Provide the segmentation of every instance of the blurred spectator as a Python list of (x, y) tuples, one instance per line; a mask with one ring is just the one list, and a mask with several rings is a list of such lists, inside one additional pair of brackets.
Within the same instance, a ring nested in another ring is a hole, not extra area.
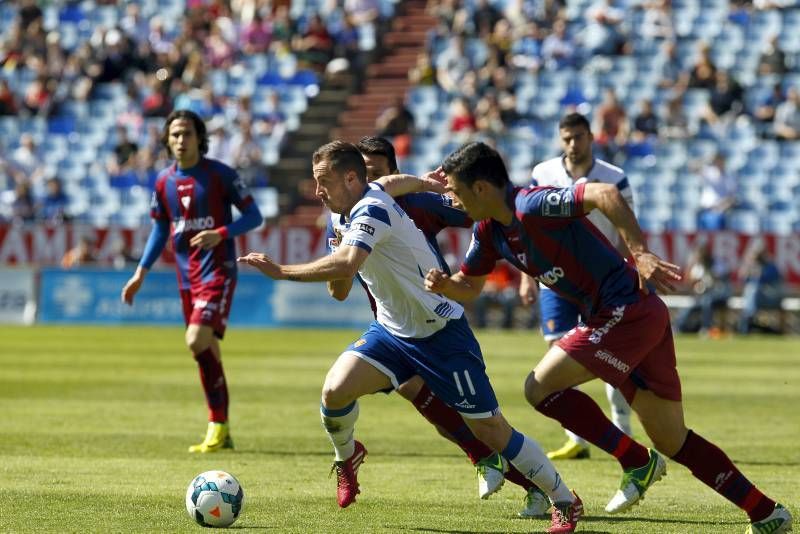
[(326, 26), (318, 14), (313, 14), (309, 19), (305, 30), (302, 34), (293, 38), (292, 43), (293, 50), (297, 53), (298, 59), (301, 63), (318, 72), (323, 72), (325, 66), (332, 56), (334, 43), (332, 38), (328, 31)]
[(489, 139), (496, 139), (506, 132), (506, 127), (495, 92), (488, 92), (477, 102), (475, 115), (477, 131)]
[(622, 29), (622, 23), (624, 19), (624, 11), (613, 6), (612, 0), (598, 0), (586, 10), (587, 24), (580, 38), (582, 44), (589, 56), (600, 55), (617, 55), (623, 53), (626, 42)]
[(648, 40), (655, 40), (666, 39), (671, 40), (675, 38), (675, 32), (672, 21), (671, 0), (656, 0), (644, 2), (641, 6), (644, 10), (642, 22), (639, 32), (641, 36)]
[(700, 198), (700, 211), (698, 215), (698, 230), (724, 230), (727, 226), (727, 213), (736, 204), (737, 184), (735, 179), (726, 169), (726, 159), (721, 153), (717, 153), (710, 164), (706, 165), (701, 171), (700, 175), (702, 184)]
[(663, 125), (661, 132), (666, 140), (683, 140), (689, 138), (691, 134), (688, 119), (685, 112), (681, 97), (674, 97), (667, 102), (666, 107), (663, 113)]
[(776, 139), (794, 141), (800, 139), (800, 90), (796, 87), (790, 87), (787, 93), (786, 100), (778, 105), (775, 112), (774, 128)]
[(11, 203), (11, 212), (12, 220), (19, 222), (29, 222), (35, 220), (36, 208), (33, 193), (30, 185), (28, 181), (23, 179), (17, 182), (14, 189), (14, 194)]
[(88, 235), (83, 235), (76, 246), (66, 252), (61, 261), (62, 268), (67, 269), (71, 269), (93, 263), (97, 262), (96, 255), (96, 250), (94, 238)]
[(206, 155), (209, 158), (219, 160), (229, 166), (234, 167), (233, 147), (232, 141), (225, 128), (225, 119), (218, 115), (213, 118), (207, 123), (208, 137), (208, 151)]
[(115, 242), (111, 258), (111, 262), (115, 270), (122, 270), (138, 264), (139, 258), (134, 255), (130, 250), (123, 239), (120, 239)]
[(488, 324), (489, 309), (493, 306), (500, 306), (502, 313), (502, 321), (500, 326), (505, 329), (512, 329), (514, 322), (514, 314), (519, 302), (519, 298), (517, 289), (518, 281), (515, 277), (514, 270), (504, 261), (500, 261), (486, 278), (486, 282), (481, 293), (474, 303), (474, 310), (476, 318), (476, 324), (478, 328), (486, 328)]
[(608, 88), (603, 91), (603, 98), (596, 110), (592, 129), (595, 134), (595, 142), (601, 152), (604, 159), (610, 162), (614, 162), (618, 150), (626, 144), (629, 130), (629, 123), (625, 109), (619, 102), (613, 89)]
[(773, 85), (772, 91), (758, 102), (756, 103), (755, 108), (752, 112), (756, 127), (761, 137), (768, 138), (775, 138), (774, 124), (777, 108), (784, 100), (781, 83), (777, 83)]
[(6, 79), (0, 79), (0, 116), (12, 115), (16, 115), (19, 110), (15, 95), (12, 91)]
[(542, 36), (539, 27), (532, 22), (525, 25), (522, 37), (516, 40), (513, 45), (511, 51), (511, 65), (516, 68), (532, 72), (537, 72), (542, 65), (543, 59), (542, 52), (544, 40)]
[(783, 289), (782, 276), (775, 263), (762, 243), (748, 251), (739, 270), (738, 278), (744, 281), (742, 296), (743, 304), (738, 326), (738, 332), (742, 334), (748, 334), (754, 326), (763, 331), (772, 331), (755, 323), (756, 316), (760, 310), (770, 310), (779, 311), (781, 317), (778, 332), (783, 332), (784, 314), (782, 308)]
[(664, 89), (672, 89), (673, 96), (679, 96), (686, 90), (689, 80), (689, 73), (682, 68), (682, 60), (678, 52), (677, 42), (674, 40), (666, 40), (660, 46), (660, 51), (657, 62), (657, 70), (659, 78), (658, 87)]
[(648, 99), (643, 99), (640, 104), (640, 111), (634, 120), (633, 127), (634, 132), (639, 132), (645, 136), (650, 137), (657, 137), (659, 133), (659, 119), (654, 111), (652, 101)]
[(52, 222), (62, 222), (68, 219), (66, 212), (69, 200), (63, 189), (61, 181), (57, 177), (53, 177), (47, 180), (45, 192), (37, 208), (37, 218)]
[(426, 51), (418, 54), (415, 66), (409, 71), (409, 81), (416, 86), (434, 86), (437, 84), (436, 71), (431, 61), (430, 54)]
[(398, 96), (391, 105), (387, 108), (377, 117), (375, 126), (378, 136), (388, 138), (395, 147), (396, 155), (401, 158), (409, 155), (411, 151), (411, 137), (414, 127), (414, 116), (407, 108), (402, 96)]
[(542, 56), (548, 69), (555, 70), (573, 66), (576, 62), (576, 47), (572, 38), (568, 36), (566, 23), (564, 19), (559, 19), (554, 22), (552, 33), (545, 38), (542, 44)]
[(458, 135), (460, 140), (464, 141), (469, 138), (476, 131), (477, 127), (476, 121), (468, 103), (464, 98), (458, 97), (452, 101), (450, 109), (450, 132)]
[[(710, 245), (706, 244), (699, 244), (692, 252), (685, 272), (687, 281), (695, 298), (694, 304), (681, 312), (677, 321), (677, 327), (680, 332), (696, 332), (713, 337), (718, 336), (723, 328), (714, 325), (714, 312), (721, 309), (724, 317), (727, 312), (727, 300), (731, 296), (730, 277), (730, 270), (723, 260), (713, 256)], [(727, 324), (723, 316), (722, 326)]]
[(55, 80), (49, 79), (45, 76), (38, 76), (26, 89), (23, 99), (23, 108), (32, 115), (37, 115), (45, 117), (49, 115), (52, 102), (53, 93), (57, 84)]
[(703, 115), (710, 125), (715, 126), (725, 126), (731, 123), (735, 117), (739, 115), (743, 109), (743, 90), (736, 80), (731, 78), (727, 72), (723, 70), (718, 70), (715, 75), (715, 85), (711, 88), (709, 101)]
[(231, 156), (233, 160), (233, 166), (238, 172), (243, 182), (249, 187), (261, 187), (267, 185), (267, 181), (266, 170), (262, 162), (263, 156), (262, 149), (254, 139), (252, 129), (252, 124), (247, 120), (243, 120), (238, 123), (236, 131), (231, 140)]
[(786, 73), (786, 55), (780, 47), (778, 34), (773, 34), (770, 38), (761, 54), (758, 64), (758, 74), (762, 76), (773, 74), (781, 76)]
[(717, 68), (711, 57), (711, 47), (706, 43), (701, 42), (699, 45), (699, 53), (698, 58), (694, 65), (690, 70), (688, 80), (688, 87), (698, 89), (712, 89), (715, 83)]
[(117, 141), (113, 151), (116, 159), (116, 165), (119, 167), (123, 167), (127, 165), (130, 159), (138, 150), (138, 146), (136, 143), (129, 139), (127, 129), (123, 127), (118, 127), (116, 131), (117, 137)]
[(13, 152), (12, 161), (21, 172), (29, 179), (41, 161), (35, 141), (31, 134), (25, 133), (20, 136), (20, 146)]
[(479, 37), (485, 39), (494, 31), (496, 24), (502, 19), (502, 14), (487, 0), (477, 0), (473, 13), (472, 22), (475, 34)]
[(272, 28), (271, 23), (263, 18), (259, 10), (255, 10), (251, 21), (242, 28), (241, 37), (241, 46), (242, 52), (248, 55), (266, 53), (270, 46), (272, 38)]
[(438, 57), (436, 62), (437, 76), (437, 81), (440, 87), (450, 94), (455, 95), (460, 93), (460, 86), (465, 74), (473, 69), (473, 67), (466, 53), (464, 39), (462, 35), (455, 34), (451, 37), (446, 48)]

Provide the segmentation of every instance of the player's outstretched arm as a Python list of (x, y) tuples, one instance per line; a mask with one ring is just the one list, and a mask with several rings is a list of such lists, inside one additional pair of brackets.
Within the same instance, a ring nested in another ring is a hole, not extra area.
[(379, 184), (388, 195), (396, 197), (411, 193), (422, 192), (433, 192), (441, 194), (445, 194), (445, 185), (438, 179), (431, 176), (435, 173), (429, 173), (419, 178), (411, 175), (401, 174), (385, 176), (378, 179), (373, 182)]
[(476, 299), (480, 294), (486, 280), (486, 276), (468, 276), (460, 272), (451, 276), (438, 269), (430, 269), (425, 278), (424, 285), (426, 290), (432, 293), (436, 293), (460, 302), (466, 302)]
[(121, 296), (122, 301), (128, 305), (132, 305), (135, 296), (138, 292), (142, 285), (145, 277), (148, 270), (140, 265), (137, 268), (134, 274), (126, 283), (122, 289)]
[(333, 253), (306, 264), (282, 265), (276, 263), (266, 255), (258, 253), (250, 253), (237, 259), (238, 262), (247, 264), (256, 268), (268, 277), (278, 280), (284, 280), (306, 282), (316, 282), (347, 279), (351, 280), (370, 253), (358, 246), (342, 245)]
[(353, 278), (349, 279), (345, 279), (328, 281), (327, 284), (328, 291), (330, 296), (339, 301), (344, 301), (348, 297), (353, 285)]
[(534, 278), (525, 273), (521, 273), (519, 292), (520, 300), (525, 307), (536, 303), (538, 296), (538, 285)]
[(674, 283), (682, 279), (680, 267), (663, 260), (649, 250), (646, 241), (633, 212), (624, 199), (615, 185), (599, 183), (589, 183), (585, 186), (583, 199), (584, 211), (588, 213), (593, 209), (597, 208), (615, 225), (635, 260), (639, 274), (642, 288), (646, 290), (645, 282), (652, 282), (659, 292), (671, 292), (675, 291)]

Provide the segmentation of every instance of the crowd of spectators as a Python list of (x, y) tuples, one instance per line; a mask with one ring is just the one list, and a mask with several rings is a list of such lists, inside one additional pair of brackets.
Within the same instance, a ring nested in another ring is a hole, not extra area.
[[(287, 129), (287, 116), (281, 104), (279, 84), (299, 72), (309, 73), (306, 79), (321, 77), (332, 60), (337, 59), (338, 68), (363, 69), (363, 54), (375, 45), (375, 27), (381, 16), (378, 0), (352, 0), (319, 3), (319, 12), (293, 8), (291, 2), (279, 0), (196, 0), (152, 3), (141, 0), (122, 3), (101, 0), (42, 4), (33, 0), (13, 0), (2, 4), (0, 27), (0, 121), (7, 116), (23, 126), (44, 120), (47, 126), (25, 136), (19, 142), (2, 135), (0, 153), (0, 219), (50, 218), (38, 206), (44, 206), (49, 181), (62, 179), (60, 162), (45, 162), (47, 133), (83, 133), (84, 121), (93, 122), (109, 107), (100, 105), (111, 96), (113, 103), (111, 124), (85, 161), (91, 179), (103, 178), (111, 188), (149, 187), (166, 160), (158, 140), (160, 120), (173, 109), (190, 108), (212, 123), (212, 155), (239, 169), (252, 187), (269, 184), (264, 141), (279, 148)], [(232, 77), (251, 82), (255, 71), (268, 74), (277, 87), (256, 93), (251, 83), (231, 88)]]
[[(505, 141), (530, 124), (535, 132), (528, 145), (555, 146), (555, 130), (536, 126), (557, 121), (558, 115), (575, 110), (592, 117), (597, 156), (628, 169), (652, 167), (664, 145), (698, 139), (711, 142), (716, 149), (698, 161), (685, 161), (681, 170), (706, 180), (707, 169), (734, 150), (746, 153), (736, 142), (750, 135), (748, 150), (760, 140), (800, 141), (800, 106), (799, 45), (784, 51), (785, 35), (779, 33), (781, 19), (800, 20), (800, 6), (793, 0), (751, 2), (722, 0), (704, 3), (686, 18), (689, 6), (684, 3), (674, 6), (670, 0), (555, 0), (490, 2), (486, 0), (429, 0), (428, 9), (438, 22), (409, 77), (415, 87), (435, 87), (448, 106), (446, 114), (434, 118), (448, 125), (449, 140), (457, 143), (476, 138), (495, 143), (502, 151)], [(725, 218), (699, 217), (699, 229), (725, 228)], [(568, 80), (556, 89), (558, 110), (549, 109), (547, 99), (553, 80)], [(416, 129), (421, 144), (429, 144), (427, 124)], [(735, 173), (742, 166), (741, 157), (729, 163), (728, 173)], [(753, 57), (751, 64), (738, 56)]]

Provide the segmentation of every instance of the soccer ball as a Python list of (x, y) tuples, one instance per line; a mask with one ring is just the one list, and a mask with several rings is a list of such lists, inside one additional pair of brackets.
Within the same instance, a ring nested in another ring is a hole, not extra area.
[(200, 525), (206, 527), (227, 527), (233, 524), (240, 514), (244, 501), (243, 489), (235, 477), (225, 471), (207, 471), (196, 476), (189, 484), (186, 495), (186, 506), (188, 514)]

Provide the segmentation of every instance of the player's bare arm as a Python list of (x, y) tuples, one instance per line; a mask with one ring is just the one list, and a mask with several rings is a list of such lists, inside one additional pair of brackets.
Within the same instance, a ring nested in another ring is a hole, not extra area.
[(401, 196), (406, 194), (418, 192), (433, 192), (441, 194), (445, 194), (445, 187), (441, 181), (431, 176), (434, 173), (429, 173), (418, 178), (412, 175), (401, 174), (385, 176), (378, 179), (373, 182), (381, 185), (386, 193), (393, 197)]
[(610, 184), (590, 183), (585, 186), (583, 201), (585, 213), (597, 208), (615, 225), (635, 260), (642, 284), (642, 288), (646, 290), (645, 282), (652, 282), (658, 290), (664, 292), (675, 292), (674, 282), (681, 280), (681, 267), (663, 260), (651, 252), (647, 247), (646, 241), (633, 212), (625, 201), (616, 186)]
[(468, 276), (460, 272), (456, 273), (451, 276), (438, 269), (430, 269), (426, 275), (424, 284), (426, 290), (432, 293), (436, 293), (460, 302), (465, 302), (473, 300), (479, 296), (487, 278), (486, 276)]
[(520, 299), (523, 305), (527, 306), (535, 304), (538, 298), (538, 286), (536, 281), (529, 275), (525, 273), (522, 273), (519, 289), (519, 293)]
[(278, 280), (285, 280), (307, 282), (313, 282), (352, 279), (370, 253), (358, 246), (342, 245), (333, 253), (309, 263), (302, 264), (284, 265), (278, 264), (266, 255), (258, 253), (250, 253), (237, 259), (238, 262), (247, 264), (256, 268), (268, 277)]
[(213, 229), (211, 230), (205, 230), (200, 232), (190, 239), (190, 246), (199, 247), (205, 250), (211, 250), (224, 240), (222, 236), (217, 230)]
[(132, 305), (135, 296), (143, 283), (148, 270), (142, 266), (138, 266), (133, 276), (127, 281), (122, 290), (121, 295), (122, 301), (128, 305)]
[(353, 285), (353, 278), (348, 279), (344, 279), (328, 281), (327, 286), (330, 296), (339, 301), (344, 301), (348, 297)]

